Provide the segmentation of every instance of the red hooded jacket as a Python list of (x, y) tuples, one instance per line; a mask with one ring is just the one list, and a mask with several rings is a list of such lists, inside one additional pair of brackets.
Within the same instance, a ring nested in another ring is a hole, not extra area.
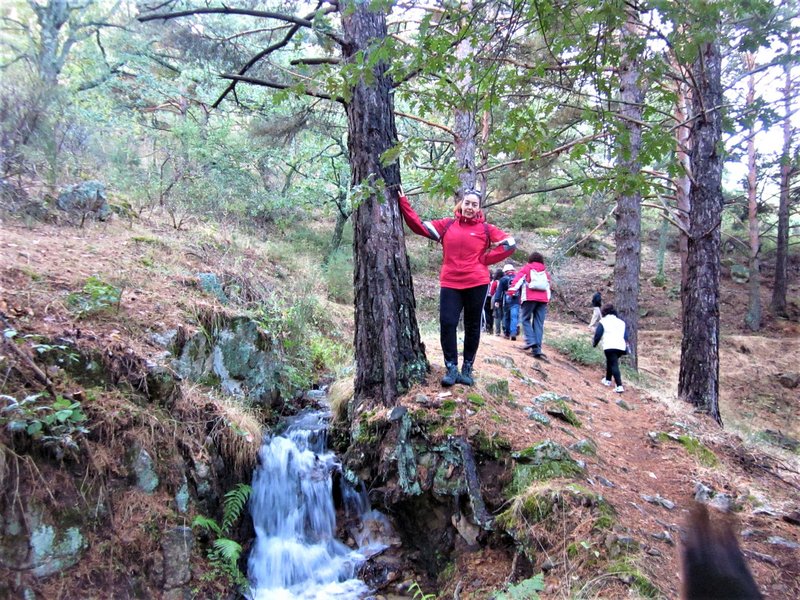
[(484, 214), (479, 210), (474, 218), (466, 218), (459, 212), (454, 213), (454, 219), (448, 218), (422, 222), (420, 218), (413, 209), (405, 196), (399, 196), (399, 205), (404, 219), (409, 228), (415, 233), (442, 243), (443, 251), (443, 261), (440, 273), (440, 286), (455, 289), (465, 289), (489, 283), (490, 278), (487, 266), (504, 260), (512, 254), (516, 247), (514, 239), (498, 228), (485, 222)]
[(522, 279), (521, 289), (523, 289), (521, 302), (532, 301), (548, 303), (550, 299), (546, 291), (530, 289), (527, 285), (530, 280), (529, 273), (532, 271), (545, 271), (548, 281), (552, 281), (550, 274), (543, 263), (537, 262), (531, 262), (523, 266), (519, 271), (509, 286), (510, 290), (516, 288)]

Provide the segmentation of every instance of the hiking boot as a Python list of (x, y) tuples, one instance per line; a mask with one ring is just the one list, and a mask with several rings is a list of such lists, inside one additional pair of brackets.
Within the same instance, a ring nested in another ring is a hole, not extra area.
[(516, 339), (517, 339), (515, 335), (513, 335), (510, 337), (511, 341), (516, 341)]
[(623, 393), (624, 391), (624, 390), (622, 385), (618, 385), (614, 390), (614, 392), (619, 393)]
[(601, 384), (607, 387), (610, 387), (611, 385), (611, 381), (607, 379), (603, 378), (601, 381)]
[(441, 379), (441, 385), (445, 387), (449, 387), (453, 385), (457, 382), (459, 376), (457, 363), (447, 362), (446, 367), (447, 372), (445, 376)]
[(474, 385), (474, 380), (472, 376), (472, 369), (473, 363), (469, 361), (464, 361), (461, 371), (457, 376), (456, 382), (470, 386)]
[(545, 354), (543, 352), (539, 351), (534, 351), (532, 354), (534, 358), (541, 360), (546, 360), (547, 358)]

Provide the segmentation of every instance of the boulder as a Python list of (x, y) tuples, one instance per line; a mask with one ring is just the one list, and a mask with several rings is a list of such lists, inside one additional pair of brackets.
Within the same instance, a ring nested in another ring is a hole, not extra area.
[(56, 200), (56, 205), (59, 209), (72, 214), (81, 216), (92, 215), (101, 221), (105, 221), (110, 216), (111, 212), (106, 195), (105, 184), (95, 180), (91, 180), (78, 183), (63, 189)]

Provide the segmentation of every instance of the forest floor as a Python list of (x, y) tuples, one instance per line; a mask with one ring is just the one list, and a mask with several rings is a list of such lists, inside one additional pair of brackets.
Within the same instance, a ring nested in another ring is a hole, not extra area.
[[(516, 342), (484, 334), (476, 363), (477, 385), (471, 389), (456, 385), (450, 392), (459, 407), (453, 421), (454, 428), (475, 428), (508, 439), (516, 451), (548, 438), (565, 445), (587, 437), (597, 444), (597, 455), (581, 457), (586, 463), (585, 484), (608, 499), (617, 511), (618, 534), (633, 537), (640, 546), (635, 565), (670, 598), (679, 595), (679, 537), (698, 482), (732, 499), (740, 540), (761, 588), (769, 599), (800, 597), (800, 454), (782, 446), (776, 431), (792, 439), (800, 438), (800, 388), (785, 388), (778, 375), (798, 371), (800, 328), (797, 320), (768, 320), (764, 331), (747, 334), (741, 326), (748, 289), (724, 277), (721, 302), (720, 395), (724, 429), (676, 398), (680, 353), (680, 301), (675, 294), (651, 284), (653, 257), (644, 249), (640, 345), (640, 378), (625, 381), (625, 392), (619, 395), (599, 383), (604, 373), (601, 365), (582, 365), (553, 348), (553, 341), (578, 338), (590, 340), (592, 334), (581, 320), (590, 316), (589, 298), (598, 288), (610, 302), (612, 269), (603, 261), (577, 257), (558, 269), (560, 299), (553, 302), (546, 324), (544, 349), (550, 360), (542, 362), (521, 351), (522, 336)], [(284, 287), (297, 268), (312, 274), (317, 262), (290, 255), (278, 260), (264, 252), (259, 241), (220, 232), (182, 232), (140, 224), (126, 226), (119, 222), (79, 229), (40, 225), (31, 228), (9, 223), (0, 225), (0, 309), (23, 327), (44, 336), (84, 336), (100, 347), (121, 342), (143, 357), (156, 356), (161, 350), (147, 341), (148, 333), (170, 329), (186, 322), (185, 315), (215, 301), (192, 287), (197, 271), (230, 272)], [(544, 598), (564, 598), (581, 591), (584, 597), (627, 597), (629, 586), (594, 569), (591, 550), (604, 542), (578, 530), (566, 533), (550, 561), (560, 566), (550, 571)], [(506, 555), (490, 547), (462, 553), (455, 568), (462, 598), (481, 598), (480, 591), (502, 586), (511, 570)], [(68, 295), (79, 290), (92, 275), (125, 287), (118, 312), (80, 322), (71, 318), (66, 306)], [(522, 409), (545, 390), (569, 397), (582, 426), (545, 426), (527, 418)], [(420, 393), (436, 399), (443, 391), (438, 382), (442, 374), (438, 334), (432, 332), (433, 310), (420, 311), (426, 323), (424, 340), (433, 369), (426, 385), (417, 386), (401, 402), (413, 407)], [(418, 302), (429, 307), (439, 294), (435, 274), (413, 275)], [(672, 438), (653, 436), (653, 431), (694, 437), (717, 458), (711, 464)], [(343, 328), (351, 328), (352, 308), (329, 302), (331, 316)], [(508, 380), (511, 401), (493, 399), (485, 385), (492, 380)], [(474, 391), (487, 400), (481, 410), (471, 411), (467, 394)], [(668, 261), (668, 280), (677, 281), (675, 256)], [(643, 496), (671, 501), (673, 509), (650, 503)], [(796, 300), (798, 287), (794, 283), (789, 295)], [(282, 243), (279, 239), (270, 247), (277, 252)], [(582, 541), (582, 552), (569, 551)], [(764, 285), (765, 306), (770, 290)], [(324, 289), (309, 290), (324, 297)]]

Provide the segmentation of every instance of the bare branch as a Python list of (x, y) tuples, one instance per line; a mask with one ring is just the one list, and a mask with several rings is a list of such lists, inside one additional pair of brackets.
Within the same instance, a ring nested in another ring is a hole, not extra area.
[(431, 127), (440, 129), (446, 132), (451, 135), (455, 135), (452, 129), (445, 126), (422, 118), (417, 116), (395, 110), (396, 115), (423, 123)]
[[(221, 74), (222, 78), (231, 80), (235, 82), (242, 82), (274, 89), (291, 89), (295, 86), (292, 85), (258, 79), (250, 77), (233, 74)], [(306, 95), (322, 99), (336, 101), (344, 104), (345, 100), (341, 97), (336, 97), (320, 92), (304, 89), (300, 91)]]
[(601, 132), (573, 140), (561, 146), (543, 154), (535, 154), (531, 157), (509, 161), (485, 168), (479, 171), (480, 174), (488, 173), (501, 168), (527, 162), (533, 160), (548, 158), (552, 156), (556, 156), (567, 150), (579, 144), (603, 138), (608, 137), (609, 133), (605, 132)]

